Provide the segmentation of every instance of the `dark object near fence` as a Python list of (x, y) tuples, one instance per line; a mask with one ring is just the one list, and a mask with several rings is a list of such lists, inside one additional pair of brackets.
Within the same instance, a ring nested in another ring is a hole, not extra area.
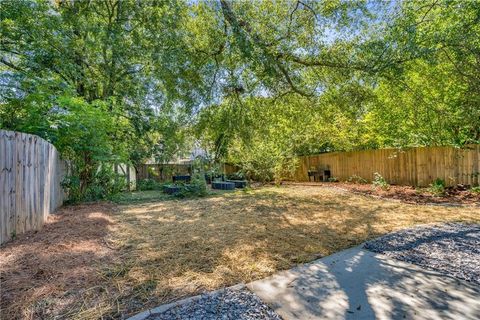
[(205, 174), (205, 179), (207, 184), (211, 184), (212, 180), (212, 179), (211, 175)]
[(307, 172), (308, 176), (308, 180), (311, 181), (318, 181), (318, 172), (315, 170), (308, 170)]
[(167, 185), (163, 187), (163, 192), (171, 195), (180, 192), (180, 187), (178, 186), (171, 185)]
[(235, 188), (245, 188), (247, 185), (247, 181), (243, 180), (227, 180), (227, 182), (230, 182), (235, 184)]
[(324, 170), (323, 179), (324, 182), (328, 182), (331, 177), (331, 171), (329, 170)]
[(312, 169), (307, 171), (309, 181), (318, 182), (328, 182), (331, 177), (331, 170), (327, 168), (326, 169), (318, 168), (318, 170), (316, 169)]
[(173, 176), (173, 183), (178, 182), (183, 182), (187, 183), (191, 181), (191, 176), (189, 175), (176, 175), (178, 176)]
[(221, 182), (215, 181), (213, 182), (212, 183), (212, 189), (227, 190), (234, 190), (235, 188), (235, 183), (231, 182)]

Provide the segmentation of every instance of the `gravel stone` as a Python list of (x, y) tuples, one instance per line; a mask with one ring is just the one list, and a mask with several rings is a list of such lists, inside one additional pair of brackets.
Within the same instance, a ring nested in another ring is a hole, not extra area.
[(384, 254), (390, 257), (434, 270), (450, 276), (480, 284), (480, 224), (475, 224), (469, 225), (458, 223), (447, 223), (436, 225), (426, 225), (394, 232), (366, 243), (364, 247), (371, 251)]
[(220, 293), (210, 293), (204, 294), (197, 300), (193, 300), (171, 308), (161, 313), (151, 315), (146, 319), (151, 320), (211, 320), (215, 319), (230, 320), (282, 320), (275, 312), (262, 302), (258, 296), (246, 289), (233, 290), (228, 288)]

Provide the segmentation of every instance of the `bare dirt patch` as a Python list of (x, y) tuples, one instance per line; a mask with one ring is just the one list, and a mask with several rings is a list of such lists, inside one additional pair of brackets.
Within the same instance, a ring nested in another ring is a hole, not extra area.
[(376, 199), (322, 187), (287, 186), (278, 188), (270, 187), (250, 191), (221, 194), (200, 199), (180, 200), (163, 200), (115, 207), (108, 204), (87, 205), (64, 208), (42, 231), (24, 236), (0, 248), (2, 293), (2, 314), (7, 318), (80, 318), (84, 319), (124, 317), (156, 305), (210, 290), (263, 278), (277, 271), (330, 254), (392, 231), (419, 224), (450, 221), (480, 222), (480, 208), (420, 206)]

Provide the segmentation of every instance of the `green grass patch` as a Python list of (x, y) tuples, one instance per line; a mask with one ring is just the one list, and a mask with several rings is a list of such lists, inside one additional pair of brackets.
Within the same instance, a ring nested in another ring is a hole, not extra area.
[(125, 204), (136, 203), (147, 202), (160, 201), (171, 200), (175, 197), (166, 194), (159, 190), (149, 190), (147, 191), (142, 191), (126, 192), (115, 195), (112, 199), (113, 202), (119, 204)]
[[(191, 195), (180, 197), (174, 195), (170, 195), (166, 194), (159, 190), (147, 190), (145, 191), (140, 191), (126, 192), (117, 194), (111, 198), (111, 201), (117, 204), (122, 205), (134, 204), (152, 202), (185, 199), (199, 198), (195, 195)], [(213, 190), (209, 188), (207, 191), (206, 197), (212, 196), (225, 195), (231, 194), (232, 195), (239, 193), (249, 192), (248, 190), (238, 189), (234, 191), (224, 190)]]

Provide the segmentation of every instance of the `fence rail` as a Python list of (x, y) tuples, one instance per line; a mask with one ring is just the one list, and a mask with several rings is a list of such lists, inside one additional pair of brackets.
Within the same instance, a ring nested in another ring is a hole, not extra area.
[(65, 173), (65, 163), (61, 160), (57, 151), (54, 146), (38, 136), (16, 132), (0, 130), (0, 244), (6, 242), (15, 235), (31, 230), (37, 230), (42, 227), (48, 215), (61, 205), (65, 196), (60, 184)]
[(390, 184), (421, 186), (427, 186), (438, 178), (442, 179), (449, 185), (461, 184), (476, 185), (480, 184), (480, 145), (471, 145), (464, 148), (444, 147), (423, 147), (404, 149), (384, 149), (348, 152), (338, 152), (299, 157), (299, 165), (292, 178), (297, 181), (309, 181), (308, 170), (330, 170), (331, 176), (343, 181), (353, 176), (358, 176), (371, 181), (375, 172), (379, 172)]

